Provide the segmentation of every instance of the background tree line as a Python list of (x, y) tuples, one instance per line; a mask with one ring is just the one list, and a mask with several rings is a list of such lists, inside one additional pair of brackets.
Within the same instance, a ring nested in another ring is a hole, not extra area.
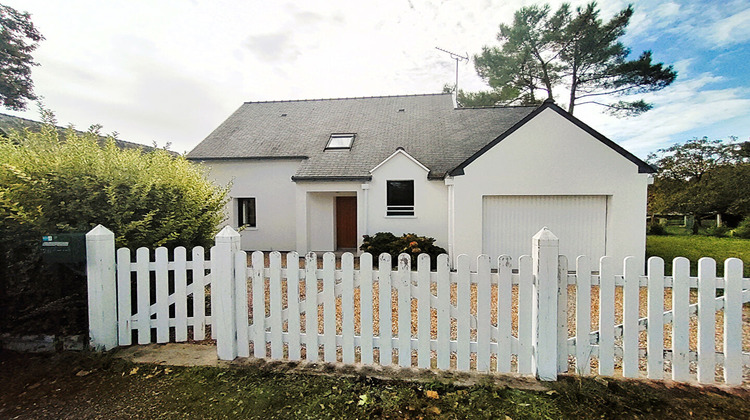
[(738, 142), (732, 137), (729, 141), (713, 140), (703, 137), (690, 140), (658, 151), (649, 155), (648, 161), (658, 169), (654, 184), (649, 188), (649, 215), (677, 213), (693, 216), (695, 222), (692, 227), (693, 233), (697, 233), (702, 219), (719, 214), (729, 226), (734, 227), (743, 219), (748, 226), (739, 232), (741, 234), (750, 227), (750, 141)]

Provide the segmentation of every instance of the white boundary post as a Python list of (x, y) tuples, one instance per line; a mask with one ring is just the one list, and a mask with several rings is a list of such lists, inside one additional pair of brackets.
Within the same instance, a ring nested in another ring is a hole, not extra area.
[(112, 349), (118, 346), (117, 305), (115, 249), (114, 233), (102, 225), (98, 225), (86, 234), (86, 250), (88, 301), (89, 333), (90, 346), (98, 351)]
[(225, 226), (215, 238), (215, 245), (211, 250), (211, 269), (212, 281), (211, 285), (212, 303), (217, 303), (212, 308), (212, 328), (216, 328), (217, 354), (220, 360), (234, 360), (238, 355), (236, 315), (236, 297), (234, 267), (234, 254), (240, 249), (240, 235), (229, 226)]
[(535, 277), (533, 298), (534, 302), (532, 308), (534, 312), (532, 316), (533, 332), (533, 370), (537, 378), (544, 381), (552, 381), (557, 380), (558, 368), (558, 324), (557, 320), (558, 294), (558, 271), (559, 239), (545, 227), (532, 237), (533, 273)]

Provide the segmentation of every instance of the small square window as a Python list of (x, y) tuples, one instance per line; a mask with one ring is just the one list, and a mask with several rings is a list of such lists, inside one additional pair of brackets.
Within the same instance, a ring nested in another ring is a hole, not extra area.
[(393, 181), (387, 181), (387, 207), (386, 216), (414, 216), (415, 212), (414, 201), (414, 180), (395, 180)]
[(237, 205), (238, 227), (246, 226), (250, 228), (257, 228), (256, 219), (256, 202), (255, 198), (237, 198)]
[(332, 134), (327, 145), (325, 149), (327, 150), (334, 149), (350, 149), (354, 139), (355, 134)]

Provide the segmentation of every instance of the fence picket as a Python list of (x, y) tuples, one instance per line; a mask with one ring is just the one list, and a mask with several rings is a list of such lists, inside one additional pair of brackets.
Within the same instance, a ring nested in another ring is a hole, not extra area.
[(395, 281), (397, 289), (398, 341), (398, 359), (400, 367), (407, 367), (411, 366), (411, 282), (410, 278), (411, 272), (411, 257), (407, 254), (400, 254), (398, 258), (398, 266), (397, 277)]
[(498, 346), (497, 361), (497, 371), (501, 373), (509, 373), (511, 369), (511, 360), (512, 350), (511, 346), (512, 326), (512, 258), (506, 255), (500, 255), (497, 260), (498, 266), (497, 313), (497, 325), (498, 329), (497, 342)]
[(195, 247), (192, 251), (192, 274), (193, 296), (193, 315), (194, 319), (193, 332), (193, 339), (199, 341), (205, 339), (205, 328), (206, 324), (205, 313), (205, 256), (203, 247)]
[(639, 329), (638, 325), (639, 315), (639, 280), (637, 260), (633, 257), (628, 257), (624, 260), (623, 267), (624, 278), (623, 293), (623, 310), (622, 321), (623, 325), (622, 348), (623, 352), (622, 361), (622, 372), (624, 377), (632, 378), (638, 376), (639, 370)]
[(269, 281), (270, 319), (271, 357), (275, 359), (279, 359), (283, 357), (283, 343), (282, 338), (283, 334), (282, 325), (282, 295), (281, 272), (281, 254), (277, 251), (270, 252), (269, 263), (270, 270)]
[(698, 265), (698, 341), (697, 345), (698, 357), (697, 378), (700, 383), (712, 383), (715, 379), (715, 309), (716, 283), (715, 278), (716, 268), (716, 264), (713, 259), (704, 257), (699, 260)]
[(175, 285), (174, 289), (175, 303), (175, 342), (183, 342), (187, 341), (187, 284), (186, 251), (185, 247), (177, 247), (174, 251), (174, 277)]
[(391, 304), (392, 300), (391, 279), (391, 255), (383, 253), (379, 256), (378, 277), (379, 303), (379, 327), (380, 331), (379, 340), (379, 357), (381, 365), (392, 365), (392, 311)]
[(137, 317), (136, 326), (138, 330), (138, 344), (148, 344), (151, 342), (150, 311), (150, 291), (149, 250), (144, 247), (136, 249), (136, 279), (137, 285), (136, 289), (137, 295)]
[(168, 290), (168, 271), (167, 267), (168, 261), (168, 250), (164, 247), (158, 247), (155, 252), (156, 274), (155, 280), (156, 282), (156, 303), (157, 337), (157, 343), (165, 343), (169, 342), (169, 304), (168, 299), (169, 295)]
[(249, 357), (249, 331), (248, 322), (249, 314), (247, 294), (248, 293), (247, 284), (247, 253), (243, 251), (238, 251), (234, 257), (235, 289), (235, 309), (238, 357)]
[(430, 286), (430, 256), (427, 254), (419, 254), (417, 262), (417, 279), (418, 283), (417, 288), (417, 312), (418, 354), (418, 367), (423, 368), (430, 368), (430, 362), (431, 317), (430, 308), (431, 295)]
[(327, 362), (336, 362), (336, 336), (337, 332), (336, 319), (335, 273), (335, 255), (331, 252), (326, 252), (323, 256), (323, 301), (324, 317), (323, 321), (324, 325), (324, 360)]
[(287, 304), (288, 314), (287, 318), (288, 340), (288, 355), (290, 360), (300, 360), (301, 356), (300, 345), (300, 304), (299, 275), (299, 254), (294, 251), (287, 254)]
[(576, 371), (578, 374), (585, 375), (590, 373), (591, 344), (589, 339), (591, 322), (591, 272), (589, 258), (585, 256), (579, 256), (576, 260)]
[(690, 263), (688, 259), (682, 257), (678, 257), (673, 260), (673, 273), (672, 304), (673, 321), (672, 319), (672, 379), (676, 381), (686, 381), (690, 379), (689, 350), (689, 307), (690, 289), (689, 285), (690, 269)]
[(132, 318), (131, 287), (131, 272), (130, 263), (131, 265), (130, 250), (127, 248), (121, 248), (117, 250), (117, 280), (118, 324), (118, 339), (119, 345), (131, 345), (132, 341), (132, 333), (131, 324)]
[(342, 272), (342, 295), (341, 299), (342, 315), (342, 361), (349, 364), (354, 363), (355, 359), (354, 333), (354, 259), (352, 253), (347, 252), (342, 255), (342, 260), (341, 264)]
[(663, 319), (664, 307), (664, 261), (659, 257), (651, 257), (648, 261), (648, 291), (647, 312), (648, 320), (647, 343), (647, 375), (649, 379), (662, 379), (664, 371), (663, 355), (664, 325)]
[(477, 259), (477, 273), (478, 277), (477, 292), (477, 363), (476, 367), (479, 372), (490, 372), (490, 353), (491, 331), (491, 294), (490, 271), (490, 257), (487, 255), (480, 255)]
[(450, 347), (451, 329), (451, 322), (450, 307), (451, 303), (450, 290), (450, 263), (447, 254), (440, 254), (437, 260), (437, 347), (436, 351), (437, 355), (437, 365), (438, 369), (446, 370), (450, 368), (450, 359), (451, 351)]
[[(533, 346), (534, 332), (532, 329), (532, 309), (531, 305), (523, 305), (519, 304), (517, 317), (518, 321), (518, 338), (519, 342), (517, 359), (518, 361), (518, 373), (523, 374), (533, 374)], [(526, 255), (519, 257), (519, 279), (518, 298), (519, 302), (532, 302), (533, 286), (533, 261), (531, 256)]]
[(317, 361), (319, 356), (318, 329), (318, 283), (316, 271), (317, 269), (317, 255), (313, 252), (306, 253), (305, 262), (305, 336), (306, 360), (311, 361)]
[(612, 257), (605, 256), (600, 258), (600, 283), (599, 314), (599, 355), (598, 362), (600, 375), (611, 376), (614, 374), (614, 310), (615, 304), (614, 297), (615, 281)]
[(724, 380), (727, 385), (740, 385), (742, 381), (742, 287), (743, 265), (742, 260), (735, 258), (730, 258), (725, 261), (724, 272), (725, 276), (724, 330), (723, 348), (724, 358)]
[(557, 347), (558, 351), (557, 372), (567, 372), (568, 368), (568, 351), (567, 347), (568, 333), (568, 281), (567, 277), (568, 273), (568, 262), (567, 257), (563, 255), (558, 255), (558, 268), (557, 319), (557, 335), (558, 333)]
[(458, 256), (457, 261), (457, 303), (456, 307), (457, 311), (456, 321), (457, 337), (456, 365), (457, 369), (466, 371), (470, 369), (470, 348), (471, 326), (470, 322), (471, 310), (470, 298), (471, 294), (470, 271), (470, 260), (468, 255), (463, 254)]
[(368, 253), (363, 253), (360, 257), (360, 333), (361, 339), (360, 343), (361, 363), (366, 364), (373, 364), (373, 282), (372, 255)]
[(263, 253), (259, 251), (254, 251), (251, 256), (253, 277), (252, 284), (253, 342), (254, 352), (254, 356), (258, 358), (266, 357), (265, 320), (265, 278), (264, 274), (265, 258)]

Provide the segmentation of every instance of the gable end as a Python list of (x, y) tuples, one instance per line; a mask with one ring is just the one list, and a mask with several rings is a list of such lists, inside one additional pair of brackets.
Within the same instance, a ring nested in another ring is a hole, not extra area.
[(471, 156), (455, 168), (447, 173), (451, 176), (457, 176), (464, 175), (464, 168), (482, 155), (535, 117), (543, 111), (548, 108), (553, 110), (565, 118), (569, 121), (606, 145), (622, 156), (638, 166), (638, 173), (655, 173), (656, 171), (653, 167), (604, 136), (577, 118), (562, 109), (551, 100), (548, 99), (540, 106), (506, 131)]

